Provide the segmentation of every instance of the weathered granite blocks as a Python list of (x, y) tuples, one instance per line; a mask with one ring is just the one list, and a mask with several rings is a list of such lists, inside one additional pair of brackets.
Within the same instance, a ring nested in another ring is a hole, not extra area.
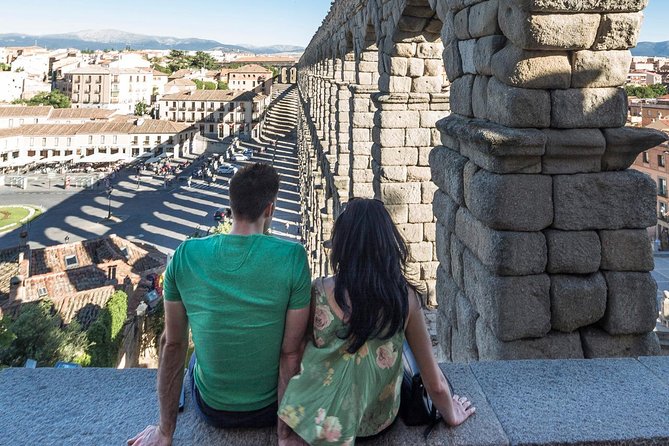
[(604, 314), (607, 304), (607, 284), (600, 272), (585, 276), (559, 275), (552, 275), (550, 292), (551, 296), (551, 329), (569, 333), (579, 328), (595, 323), (600, 320)]
[(606, 312), (601, 322), (602, 328), (611, 335), (639, 335), (653, 331), (657, 317), (657, 303), (656, 299), (657, 285), (650, 273), (604, 271), (604, 276), (606, 280), (608, 292)]

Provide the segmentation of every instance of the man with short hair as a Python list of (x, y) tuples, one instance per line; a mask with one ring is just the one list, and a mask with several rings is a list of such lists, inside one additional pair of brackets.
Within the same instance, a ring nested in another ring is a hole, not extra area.
[[(160, 425), (148, 427), (127, 443), (134, 446), (157, 445), (170, 445), (174, 434), (190, 325), (195, 349), (189, 369), (192, 388), (192, 400), (201, 418), (209, 424), (221, 428), (270, 426), (277, 422), (277, 400), (281, 398), (289, 379), (299, 371), (299, 362), (309, 314), (310, 292), (310, 274), (304, 249), (301, 245), (265, 235), (272, 220), (279, 188), (279, 177), (275, 169), (268, 165), (256, 163), (239, 170), (231, 180), (229, 189), (233, 221), (231, 233), (184, 241), (177, 249), (166, 271), (164, 284), (165, 330), (162, 337), (158, 384), (160, 407)], [(286, 432), (285, 425), (279, 424), (279, 432)]]

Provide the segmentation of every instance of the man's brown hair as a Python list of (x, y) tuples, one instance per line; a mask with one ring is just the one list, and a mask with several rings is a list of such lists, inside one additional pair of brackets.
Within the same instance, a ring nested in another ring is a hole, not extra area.
[(231, 179), (229, 188), (230, 202), (234, 218), (246, 221), (255, 221), (260, 217), (268, 204), (272, 203), (278, 194), (280, 178), (275, 168), (267, 164), (258, 163), (246, 166), (239, 170)]

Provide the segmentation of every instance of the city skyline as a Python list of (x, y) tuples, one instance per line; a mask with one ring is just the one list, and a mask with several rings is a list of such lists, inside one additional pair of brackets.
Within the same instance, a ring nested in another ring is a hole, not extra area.
[[(139, 2), (124, 0), (98, 4), (81, 0), (68, 0), (56, 3), (47, 3), (37, 0), (23, 0), (20, 10), (7, 0), (0, 0), (4, 15), (3, 33), (15, 33), (35, 35), (58, 34), (88, 30), (116, 29), (132, 33), (183, 38), (197, 38), (214, 40), (227, 44), (244, 44), (260, 46), (281, 45), (294, 45), (306, 47), (329, 10), (331, 0), (290, 0), (283, 2), (268, 0), (255, 0), (253, 10), (249, 12), (248, 2), (229, 0), (221, 7), (212, 8), (210, 0), (193, 0), (187, 5), (171, 0), (160, 3), (154, 0)], [(669, 34), (664, 25), (664, 19), (669, 16), (669, 2), (650, 0), (638, 40), (656, 42), (669, 40)], [(215, 25), (210, 27), (202, 23), (202, 16)], [(39, 18), (25, 12), (40, 11)], [(192, 14), (184, 14), (184, 10), (192, 11)], [(206, 12), (204, 16), (198, 12)]]

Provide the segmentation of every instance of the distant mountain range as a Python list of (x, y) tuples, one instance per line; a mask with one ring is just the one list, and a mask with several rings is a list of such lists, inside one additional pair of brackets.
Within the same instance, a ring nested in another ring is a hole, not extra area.
[(86, 30), (72, 33), (43, 35), (11, 34), (0, 34), (0, 46), (23, 46), (38, 45), (49, 49), (66, 48), (74, 48), (82, 50), (124, 49), (128, 47), (137, 50), (168, 50), (172, 49), (194, 51), (219, 50), (230, 52), (247, 52), (259, 54), (274, 54), (288, 52), (301, 52), (305, 48), (291, 45), (278, 45), (262, 47), (241, 44), (237, 45), (225, 44), (212, 40), (143, 35), (114, 30)]
[(635, 56), (648, 56), (665, 57), (669, 57), (669, 41), (662, 42), (639, 42), (636, 47), (631, 50), (632, 54)]

